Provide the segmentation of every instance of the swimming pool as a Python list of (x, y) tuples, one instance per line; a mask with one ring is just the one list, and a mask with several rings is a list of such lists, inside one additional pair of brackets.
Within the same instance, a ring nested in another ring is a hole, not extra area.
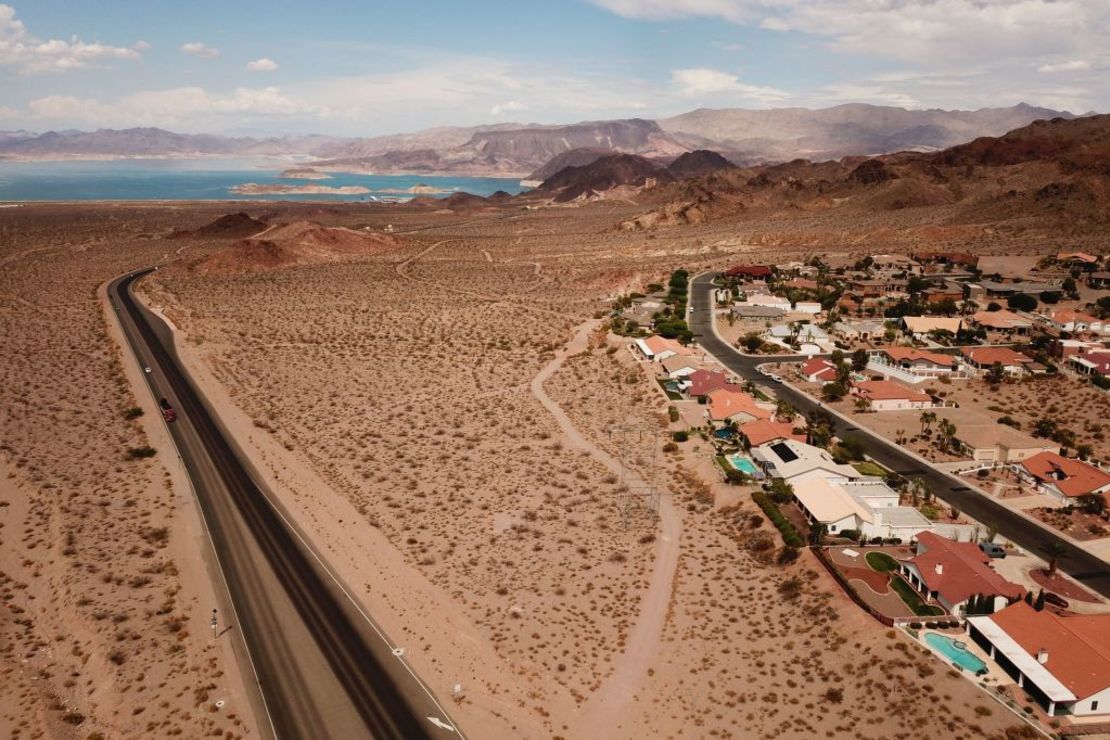
[(734, 453), (725, 457), (731, 466), (735, 469), (747, 475), (754, 477), (760, 477), (760, 472), (751, 459), (739, 453)]
[(985, 663), (975, 655), (964, 648), (953, 639), (939, 633), (929, 632), (924, 635), (925, 642), (951, 660), (957, 665), (976, 674), (986, 673), (987, 667)]

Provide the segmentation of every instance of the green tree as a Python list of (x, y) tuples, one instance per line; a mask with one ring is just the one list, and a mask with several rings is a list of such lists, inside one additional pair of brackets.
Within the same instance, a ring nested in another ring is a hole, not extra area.
[(833, 382), (827, 383), (823, 386), (821, 390), (823, 398), (828, 401), (836, 401), (841, 399), (846, 395), (847, 390), (844, 384), (838, 380)]
[(1059, 561), (1067, 551), (1065, 545), (1059, 541), (1055, 540), (1044, 546), (1044, 553), (1049, 557), (1048, 566), (1048, 575), (1055, 575)]
[(788, 503), (794, 497), (794, 490), (791, 484), (780, 478), (774, 478), (771, 484), (769, 494), (771, 499), (775, 502), (781, 504)]
[(861, 372), (867, 367), (869, 360), (869, 356), (866, 350), (862, 349), (858, 349), (853, 352), (851, 359), (851, 366), (854, 371)]
[(921, 432), (923, 435), (930, 430), (932, 425), (937, 419), (937, 413), (930, 411), (923, 411), (919, 418), (921, 425)]
[(1007, 298), (1007, 304), (1010, 309), (1024, 311), (1032, 311), (1037, 308), (1038, 303), (1037, 298), (1032, 295), (1025, 293), (1017, 293)]
[(995, 385), (1001, 383), (1005, 376), (1005, 371), (1001, 362), (995, 362), (986, 372), (984, 376), (985, 380), (988, 384)]
[(1044, 588), (1040, 589), (1036, 598), (1033, 605), (1036, 611), (1043, 611), (1045, 606), (1045, 597)]

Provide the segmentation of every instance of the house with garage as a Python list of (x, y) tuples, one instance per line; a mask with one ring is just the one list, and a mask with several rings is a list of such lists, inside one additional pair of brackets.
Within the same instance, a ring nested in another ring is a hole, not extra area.
[(815, 470), (823, 471), (829, 475), (847, 478), (858, 478), (862, 475), (850, 465), (836, 463), (832, 456), (827, 450), (795, 440), (785, 440), (778, 442), (770, 442), (751, 449), (751, 457), (761, 464), (768, 475), (789, 480), (796, 476)]
[(829, 534), (836, 534), (849, 530), (860, 532), (868, 538), (897, 538), (907, 541), (930, 528), (933, 524), (916, 509), (899, 505), (899, 495), (880, 478), (857, 474), (853, 477), (834, 474), (822, 469), (817, 469), (786, 479), (793, 489), (795, 501), (810, 523), (823, 525)]
[(1000, 365), (1005, 374), (1012, 377), (1019, 377), (1034, 372), (1037, 365), (1033, 359), (1028, 356), (1009, 347), (995, 347), (965, 347), (961, 349), (961, 363), (969, 374), (976, 376), (980, 375), (994, 367), (996, 363)]
[(1089, 314), (1071, 309), (1061, 308), (1045, 312), (1044, 317), (1048, 323), (1061, 331), (1072, 333), (1088, 333), (1100, 334), (1104, 332), (1105, 326), (1103, 321)]
[[(917, 383), (930, 378), (952, 377), (956, 369), (956, 362), (953, 356), (916, 348), (891, 346), (869, 351), (868, 370), (885, 374), (894, 374), (902, 379)], [(895, 373), (889, 372), (892, 368), (901, 372)]]
[(723, 387), (714, 390), (706, 394), (707, 404), (707, 415), (710, 421), (723, 424), (734, 422), (740, 424), (759, 419), (770, 419), (774, 416), (773, 406), (766, 404), (761, 405), (753, 396), (736, 388)]
[(792, 440), (804, 443), (807, 436), (801, 428), (805, 424), (799, 419), (800, 424), (769, 419), (758, 419), (740, 425), (737, 430), (740, 435), (747, 443), (749, 448), (787, 440)]
[(872, 256), (871, 270), (881, 276), (888, 276), (908, 274), (920, 274), (922, 270), (921, 264), (908, 255), (894, 254), (880, 254)]
[(739, 386), (731, 381), (728, 375), (724, 371), (700, 368), (686, 377), (688, 384), (686, 391), (687, 395), (696, 399), (706, 396), (715, 390), (724, 389), (734, 389), (739, 390)]
[(967, 617), (967, 634), (1022, 688), (1041, 705), (1050, 716), (1069, 714), (1075, 717), (1110, 716), (1110, 623), (1110, 614), (1057, 614), (1049, 609), (1039, 611), (1019, 600), (995, 614)]
[(993, 332), (1009, 336), (1027, 334), (1032, 330), (1033, 322), (1029, 319), (1021, 316), (1011, 311), (1003, 309), (996, 311), (979, 311), (971, 316), (970, 323), (974, 326), (979, 327), (989, 332)]
[(966, 611), (967, 604), (974, 597), (989, 598), (993, 612), (1003, 609), (1012, 602), (1025, 596), (1024, 588), (1005, 579), (991, 568), (991, 558), (982, 551), (975, 542), (957, 542), (929, 531), (918, 534), (916, 554), (910, 558), (899, 562), (899, 571), (908, 583), (920, 592), (925, 600), (936, 602), (950, 614), (961, 615)]
[(1064, 457), (1056, 452), (1046, 451), (1025, 459), (1010, 467), (1023, 481), (1033, 484), (1041, 491), (1056, 497), (1062, 502), (1067, 503), (1073, 502), (1076, 498), (1089, 494), (1103, 494), (1110, 490), (1110, 474), (1100, 468), (1083, 461)]
[(885, 323), (880, 320), (847, 320), (836, 322), (833, 326), (833, 334), (839, 338), (848, 341), (868, 341), (882, 339), (885, 334)]
[(680, 356), (693, 356), (693, 351), (675, 340), (656, 335), (652, 335), (647, 337), (634, 340), (634, 345), (645, 358), (654, 362), (659, 362), (669, 357)]
[(682, 379), (687, 377), (696, 371), (701, 367), (699, 363), (691, 357), (684, 355), (675, 355), (666, 358), (660, 361), (660, 365), (664, 374), (671, 379)]
[(957, 334), (963, 327), (963, 319), (958, 317), (913, 316), (906, 316), (902, 319), (904, 331), (915, 339), (923, 339), (935, 332), (947, 332), (953, 335)]
[(1106, 376), (1110, 375), (1110, 349), (1101, 351), (1089, 352), (1073, 356), (1068, 359), (1068, 364), (1079, 373), (1086, 375)]
[(737, 318), (744, 320), (761, 320), (770, 321), (781, 319), (785, 314), (788, 309), (782, 307), (774, 306), (754, 305), (742, 303), (732, 305), (730, 310), (732, 315)]
[(868, 402), (869, 408), (873, 411), (901, 411), (931, 408), (938, 405), (932, 396), (919, 390), (888, 380), (874, 380), (855, 382), (851, 390), (852, 394)]
[(1010, 426), (998, 423), (985, 416), (982, 422), (976, 423), (959, 422), (953, 442), (960, 452), (975, 461), (985, 463), (1016, 463), (1044, 452), (1058, 449), (1058, 445), (1049, 440), (1032, 436)]
[(837, 366), (827, 358), (815, 358), (804, 361), (799, 368), (799, 373), (804, 377), (807, 382), (814, 383), (826, 383), (835, 381), (837, 377)]

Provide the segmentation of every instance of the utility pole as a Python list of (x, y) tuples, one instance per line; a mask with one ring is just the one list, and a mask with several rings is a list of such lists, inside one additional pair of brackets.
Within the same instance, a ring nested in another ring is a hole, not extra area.
[[(617, 443), (620, 463), (620, 474), (618, 486), (618, 506), (621, 516), (622, 527), (627, 528), (629, 523), (631, 505), (635, 499), (651, 511), (658, 511), (659, 499), (659, 492), (656, 485), (656, 473), (658, 456), (659, 438), (664, 432), (657, 427), (637, 425), (611, 427), (608, 431), (610, 439)], [(643, 451), (644, 445), (650, 445), (650, 465), (646, 478), (639, 475), (630, 468), (629, 462), (633, 456)]]
[(217, 636), (218, 620), (218, 616), (217, 609), (213, 608), (210, 622), (210, 626), (212, 630), (214, 640)]

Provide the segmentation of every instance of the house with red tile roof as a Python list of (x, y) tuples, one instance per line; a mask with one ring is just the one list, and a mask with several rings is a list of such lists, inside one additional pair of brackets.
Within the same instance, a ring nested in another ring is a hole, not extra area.
[(740, 390), (731, 388), (719, 388), (707, 394), (708, 407), (707, 414), (710, 420), (714, 422), (725, 423), (732, 421), (743, 423), (758, 419), (770, 419), (773, 415), (773, 411), (758, 404), (754, 397)]
[(930, 408), (936, 405), (932, 397), (923, 392), (889, 380), (857, 381), (850, 390), (852, 394), (868, 401), (871, 410), (878, 411), (909, 410)]
[(994, 614), (967, 617), (967, 630), (970, 638), (987, 652), (991, 658), (1052, 716), (1062, 712), (1078, 717), (1110, 715), (1110, 614), (1083, 614), (1063, 615), (1047, 610), (1038, 611), (1023, 601), (1019, 601)]
[(738, 388), (723, 371), (700, 369), (687, 376), (687, 380), (690, 384), (687, 390), (688, 395), (692, 398), (698, 398), (707, 395), (713, 391), (724, 388)]
[(927, 531), (917, 535), (917, 555), (899, 562), (899, 571), (912, 586), (922, 593), (926, 600), (936, 601), (951, 614), (959, 615), (966, 611), (967, 602), (974, 596), (985, 596), (992, 599), (995, 611), (1004, 608), (1011, 602), (1024, 596), (1026, 589), (1005, 579), (990, 567), (991, 559), (973, 542), (958, 542)]
[(656, 335), (652, 335), (641, 339), (636, 339), (634, 343), (644, 357), (655, 362), (678, 355), (687, 356), (692, 356), (693, 352), (675, 340)]
[(1000, 364), (1007, 375), (1018, 376), (1031, 372), (1035, 363), (1033, 359), (1008, 347), (964, 347), (961, 351), (961, 360), (970, 374), (976, 375), (991, 369), (996, 363)]
[(738, 265), (727, 269), (724, 274), (727, 277), (735, 277), (749, 279), (761, 279), (769, 277), (773, 275), (774, 271), (771, 267), (764, 265)]
[(1012, 467), (1021, 478), (1036, 485), (1040, 490), (1055, 496), (1065, 502), (1080, 496), (1110, 491), (1110, 474), (1100, 468), (1079, 460), (1064, 457), (1055, 452), (1046, 451), (1021, 461)]
[(816, 382), (825, 383), (835, 381), (837, 376), (837, 366), (829, 360), (824, 358), (811, 358), (802, 363), (799, 369), (801, 375), (809, 382), (816, 383)]
[(1105, 376), (1110, 375), (1110, 350), (1095, 352), (1088, 352), (1074, 356), (1068, 359), (1068, 363), (1077, 371), (1084, 374)]
[(778, 441), (790, 439), (800, 442), (806, 442), (806, 434), (802, 432), (795, 432), (795, 424), (790, 422), (782, 422), (769, 419), (757, 419), (743, 424), (738, 428), (739, 434), (748, 441), (750, 447), (756, 447)]

